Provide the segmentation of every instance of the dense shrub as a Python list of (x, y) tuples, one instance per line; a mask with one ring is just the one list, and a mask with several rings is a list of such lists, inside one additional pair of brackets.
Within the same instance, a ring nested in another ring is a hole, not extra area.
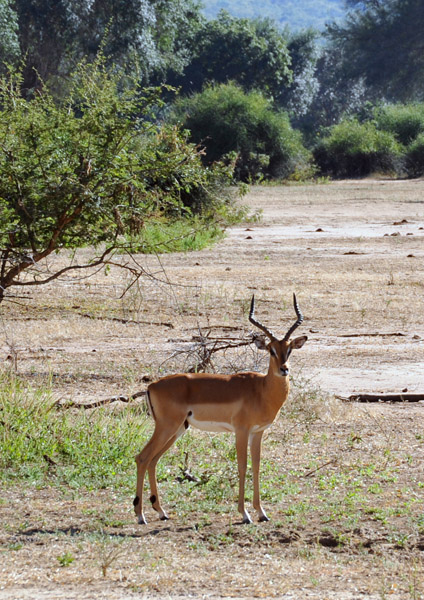
[(378, 108), (374, 112), (374, 118), (378, 129), (392, 133), (399, 142), (407, 146), (417, 138), (419, 134), (424, 133), (424, 104), (415, 103), (404, 105), (398, 104), (388, 105)]
[(424, 133), (422, 133), (409, 145), (406, 151), (405, 164), (407, 173), (411, 177), (419, 177), (424, 175)]
[(321, 140), (314, 150), (314, 157), (322, 172), (337, 177), (355, 177), (367, 175), (376, 172), (399, 172), (402, 164), (402, 147), (395, 139), (392, 133), (384, 131), (379, 131), (372, 122), (360, 123), (356, 120), (345, 120), (329, 129), (328, 135)]
[(189, 130), (192, 141), (205, 147), (204, 161), (206, 165), (211, 165), (216, 161), (236, 155), (235, 175), (241, 181), (257, 180), (263, 178), (284, 178), (305, 167), (309, 160), (309, 154), (303, 145), (300, 132), (293, 130), (286, 112), (274, 111), (269, 101), (259, 92), (246, 93), (234, 83), (206, 87), (203, 91), (188, 98), (182, 98), (176, 103), (172, 119), (180, 122)]

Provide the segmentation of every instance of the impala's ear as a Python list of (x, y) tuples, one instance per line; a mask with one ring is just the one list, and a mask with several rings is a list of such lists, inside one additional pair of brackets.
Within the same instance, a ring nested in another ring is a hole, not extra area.
[(302, 336), (297, 338), (296, 338), (290, 342), (290, 345), (292, 349), (299, 349), (304, 345), (308, 338), (307, 336)]
[(266, 350), (268, 346), (268, 344), (266, 340), (266, 337), (262, 335), (254, 334), (253, 339), (253, 341), (258, 349), (262, 350)]

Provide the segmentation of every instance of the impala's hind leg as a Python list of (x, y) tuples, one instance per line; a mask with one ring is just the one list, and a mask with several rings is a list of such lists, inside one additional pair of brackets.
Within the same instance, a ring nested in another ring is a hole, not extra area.
[(176, 441), (185, 431), (186, 427), (182, 426), (178, 431), (154, 457), (151, 461), (148, 467), (148, 471), (151, 493), (150, 499), (152, 506), (158, 513), (161, 520), (167, 520), (168, 516), (160, 504), (160, 498), (157, 484), (156, 471), (156, 467), (158, 462), (161, 457)]
[[(150, 440), (140, 454), (136, 455), (137, 471), (137, 477), (136, 496), (133, 503), (136, 516), (139, 524), (145, 524), (146, 522), (143, 511), (143, 492), (145, 475), (146, 471), (154, 460), (156, 456), (160, 457), (166, 449), (170, 447), (175, 439), (180, 428), (179, 424), (175, 427), (165, 429), (156, 423), (156, 428)], [(154, 487), (157, 495), (157, 484), (155, 479), (155, 483)]]

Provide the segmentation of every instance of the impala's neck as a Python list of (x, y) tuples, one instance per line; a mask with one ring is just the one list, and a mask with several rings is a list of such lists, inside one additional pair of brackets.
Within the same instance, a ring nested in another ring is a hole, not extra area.
[(278, 361), (271, 356), (268, 372), (265, 378), (265, 383), (268, 393), (268, 397), (275, 398), (276, 402), (282, 406), (288, 397), (290, 386), (288, 371), (288, 366), (286, 363), (283, 368), (279, 365)]

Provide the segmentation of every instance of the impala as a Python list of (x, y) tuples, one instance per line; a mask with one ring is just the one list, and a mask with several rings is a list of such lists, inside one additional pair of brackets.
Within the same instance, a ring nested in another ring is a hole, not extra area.
[(159, 379), (148, 387), (147, 398), (150, 412), (156, 422), (153, 435), (140, 454), (136, 455), (137, 471), (137, 481), (136, 496), (133, 503), (139, 524), (147, 523), (143, 511), (143, 491), (145, 474), (148, 470), (151, 492), (150, 501), (162, 521), (169, 518), (160, 503), (156, 475), (156, 466), (159, 459), (190, 426), (209, 432), (235, 432), (239, 480), (238, 509), (245, 523), (253, 523), (245, 505), (245, 481), (248, 445), (251, 451), (253, 479), (253, 506), (257, 513), (259, 521), (269, 521), (260, 501), (259, 474), (262, 436), (264, 432), (275, 420), (289, 393), (289, 357), (292, 350), (301, 348), (307, 340), (307, 336), (291, 339), (291, 335), (304, 320), (293, 294), (294, 306), (297, 318), (281, 341), (266, 327), (257, 321), (254, 314), (255, 306), (253, 295), (249, 315), (250, 322), (264, 332), (270, 341), (266, 344), (263, 335), (255, 340), (256, 346), (269, 352), (269, 367), (266, 375), (255, 372), (243, 372), (235, 374), (176, 374)]

